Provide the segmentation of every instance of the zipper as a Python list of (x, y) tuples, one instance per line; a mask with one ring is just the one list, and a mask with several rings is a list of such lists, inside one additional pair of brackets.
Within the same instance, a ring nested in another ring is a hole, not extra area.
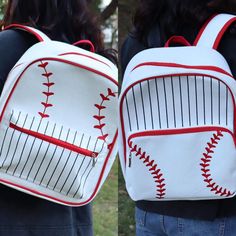
[(61, 147), (78, 153), (79, 154), (90, 157), (94, 159), (97, 158), (99, 153), (86, 149), (79, 147), (73, 144), (69, 143), (65, 141), (60, 140), (56, 138), (43, 134), (30, 130), (20, 127), (12, 123), (10, 123), (9, 127), (13, 129), (23, 133), (34, 137), (50, 143)]
[(202, 127), (184, 128), (179, 129), (175, 129), (157, 130), (150, 130), (138, 132), (130, 135), (128, 139), (128, 142), (135, 138), (147, 136), (155, 136), (172, 135), (176, 135), (192, 133), (196, 133), (214, 131), (221, 131), (229, 133), (235, 141), (236, 144), (236, 137), (234, 133), (228, 129), (223, 127), (209, 126)]

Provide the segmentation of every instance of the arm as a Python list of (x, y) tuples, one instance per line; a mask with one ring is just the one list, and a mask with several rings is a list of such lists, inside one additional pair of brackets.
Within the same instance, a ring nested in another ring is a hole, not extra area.
[(34, 38), (26, 32), (14, 30), (7, 30), (0, 33), (0, 94), (2, 90), (8, 74), (10, 71), (26, 50), (36, 42)]

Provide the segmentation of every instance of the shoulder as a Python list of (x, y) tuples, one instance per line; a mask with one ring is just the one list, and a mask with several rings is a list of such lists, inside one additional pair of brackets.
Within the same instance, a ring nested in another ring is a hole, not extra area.
[(143, 38), (143, 42), (130, 34), (128, 35), (123, 44), (121, 50), (121, 61), (122, 71), (124, 71), (126, 67), (129, 62), (135, 55), (141, 51), (149, 48), (153, 48), (162, 46), (160, 30), (160, 28), (159, 24), (154, 24), (153, 26), (147, 33)]
[[(11, 29), (4, 31), (0, 32), (0, 48), (1, 50), (6, 47), (10, 47), (6, 49), (8, 50), (13, 50), (17, 51), (29, 48), (35, 41), (33, 37), (28, 33), (20, 30), (12, 30)], [(13, 46), (18, 46), (16, 47)]]
[(123, 74), (129, 62), (135, 55), (141, 51), (146, 49), (145, 45), (144, 45), (138, 40), (130, 35), (127, 36), (129, 37), (127, 37), (122, 45), (121, 49), (120, 58), (122, 72)]
[(8, 30), (0, 32), (0, 56), (1, 54), (0, 63), (0, 92), (2, 88), (7, 76), (11, 69), (24, 53), (25, 51), (35, 43), (36, 43), (35, 39), (29, 34), (23, 31), (17, 30)]

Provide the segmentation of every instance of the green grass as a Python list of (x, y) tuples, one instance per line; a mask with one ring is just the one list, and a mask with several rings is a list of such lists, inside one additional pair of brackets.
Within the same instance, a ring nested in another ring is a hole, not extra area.
[(117, 236), (118, 234), (118, 162), (117, 158), (109, 175), (104, 185), (103, 185), (101, 190), (95, 199), (93, 204), (94, 226), (94, 235), (97, 236)]
[[(119, 230), (119, 236), (134, 236), (135, 234), (134, 209), (135, 205), (133, 201), (129, 197), (126, 191), (123, 177), (122, 172), (118, 163), (118, 160), (116, 160), (110, 173), (107, 179), (100, 192), (95, 199), (93, 204), (94, 226), (94, 236), (117, 236)], [(118, 199), (118, 179), (119, 181), (119, 202)]]
[(124, 181), (123, 177), (122, 172), (119, 165), (119, 211), (118, 215), (119, 223), (119, 236), (134, 236), (135, 234), (135, 227), (134, 214), (134, 210), (135, 204), (134, 203), (129, 197), (126, 190)]

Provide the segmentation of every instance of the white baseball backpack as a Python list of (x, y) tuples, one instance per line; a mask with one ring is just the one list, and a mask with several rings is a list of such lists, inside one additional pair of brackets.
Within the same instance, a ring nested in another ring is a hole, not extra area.
[[(216, 199), (234, 197), (236, 190), (236, 132), (235, 100), (236, 96), (236, 82), (224, 57), (216, 51), (223, 35), (229, 26), (236, 21), (235, 15), (221, 14), (212, 18), (203, 28), (199, 34), (193, 47), (182, 37), (173, 37), (166, 44), (166, 48), (157, 48), (145, 50), (133, 57), (126, 70), (119, 103), (120, 119), (119, 152), (123, 172), (126, 182), (126, 186), (130, 196), (134, 200), (148, 200), (152, 201), (165, 200), (189, 200)], [(173, 42), (183, 43), (185, 47), (167, 47)]]
[[(73, 206), (80, 206), (89, 203), (95, 196), (108, 175), (115, 158), (117, 151), (116, 143), (117, 135), (118, 97), (117, 68), (107, 59), (96, 54), (68, 44), (51, 40), (41, 32), (35, 29), (19, 25), (13, 25), (7, 28), (19, 28), (34, 34), (40, 42), (31, 47), (21, 58), (9, 74), (2, 93), (0, 103), (0, 183), (27, 193), (61, 204)], [(86, 43), (90, 45), (93, 52), (93, 45), (88, 41), (84, 40), (77, 43)]]

